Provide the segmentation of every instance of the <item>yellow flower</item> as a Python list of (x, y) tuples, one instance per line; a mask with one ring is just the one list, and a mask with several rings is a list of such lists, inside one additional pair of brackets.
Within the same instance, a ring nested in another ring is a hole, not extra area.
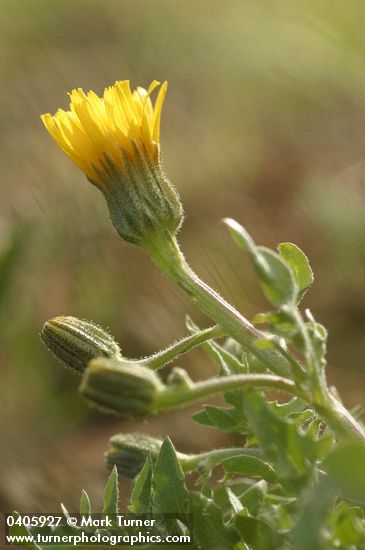
[(161, 242), (174, 236), (182, 223), (183, 215), (182, 206), (176, 191), (163, 173), (160, 161), (160, 124), (161, 112), (168, 85), (165, 81), (160, 88), (154, 106), (151, 100), (151, 93), (159, 86), (159, 82), (153, 81), (147, 91), (139, 86), (132, 92), (128, 81), (117, 81), (115, 85), (105, 89), (102, 99), (90, 90), (86, 95), (81, 89), (73, 90), (70, 94), (70, 110), (66, 111), (59, 109), (55, 115), (47, 114), (42, 115), (42, 120), (48, 131), (59, 146), (86, 175), (88, 179), (102, 191), (106, 200), (112, 222), (119, 234), (128, 242), (147, 247), (156, 242)]
[(160, 146), (159, 141), (161, 112), (167, 89), (167, 81), (161, 86), (154, 105), (150, 97), (155, 88), (159, 86), (159, 82), (154, 80), (147, 90), (139, 86), (132, 93), (128, 79), (116, 82), (114, 86), (106, 88), (102, 98), (90, 90), (86, 95), (80, 88), (70, 92), (70, 111), (59, 109), (54, 116), (48, 113), (41, 116), (42, 120), (48, 131), (59, 146), (95, 185), (102, 186), (103, 174), (106, 169), (107, 157), (117, 168), (125, 170), (126, 157), (135, 163), (137, 151), (152, 164), (158, 162), (160, 153)]

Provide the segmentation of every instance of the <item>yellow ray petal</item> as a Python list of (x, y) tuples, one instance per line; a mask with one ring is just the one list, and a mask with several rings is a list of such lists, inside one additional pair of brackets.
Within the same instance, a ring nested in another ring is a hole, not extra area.
[(157, 143), (159, 143), (160, 129), (160, 122), (162, 109), (165, 98), (167, 92), (168, 84), (166, 80), (162, 85), (160, 89), (154, 106), (153, 129), (153, 140)]
[[(154, 90), (161, 84), (157, 80), (152, 81), (147, 90), (141, 87), (131, 91), (129, 80), (118, 81), (112, 86), (105, 89), (102, 98), (90, 90), (86, 95), (81, 88), (73, 90), (70, 94), (70, 111), (59, 110), (53, 116), (48, 113), (42, 116), (42, 120), (49, 133), (64, 152), (90, 177), (100, 177), (106, 153), (122, 170), (124, 161), (121, 152), (125, 152), (133, 162), (133, 152), (136, 146), (142, 153), (147, 152), (149, 162), (156, 162), (159, 152), (159, 137), (161, 112), (167, 89), (167, 82), (161, 86), (154, 107), (150, 97)], [(98, 171), (98, 176), (93, 167)]]

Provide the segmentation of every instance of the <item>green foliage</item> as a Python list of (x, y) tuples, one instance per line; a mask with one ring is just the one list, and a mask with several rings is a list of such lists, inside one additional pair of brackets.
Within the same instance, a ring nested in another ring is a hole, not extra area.
[(86, 491), (82, 490), (82, 492), (80, 502), (80, 513), (85, 516), (89, 516), (91, 513), (91, 505), (89, 497)]
[[(214, 360), (220, 366), (220, 375), (239, 374), (247, 372), (247, 365), (243, 361), (243, 356), (242, 349), (236, 347), (236, 352), (239, 350), (240, 357), (238, 357), (228, 349), (231, 345), (231, 341), (227, 339), (228, 345), (222, 346), (213, 340), (211, 340), (206, 342), (201, 346)], [(186, 325), (188, 330), (193, 334), (198, 333), (200, 329), (192, 320), (188, 315), (186, 318)]]
[(248, 252), (260, 284), (263, 291), (267, 299), (275, 306), (281, 306), (287, 304), (293, 304), (299, 292), (297, 282), (290, 267), (287, 264), (279, 255), (267, 248), (256, 245), (245, 229), (232, 219), (224, 219), (225, 222), (229, 229), (231, 234), (238, 246), (242, 248)]
[(192, 419), (198, 423), (208, 427), (214, 427), (223, 432), (229, 433), (231, 432), (242, 433), (246, 434), (248, 429), (245, 414), (237, 408), (216, 407), (209, 405), (205, 405), (203, 410), (193, 415)]
[(315, 461), (320, 457), (321, 443), (312, 439), (308, 434), (301, 430), (297, 422), (289, 418), (282, 418), (273, 411), (266, 401), (259, 393), (252, 391), (246, 394), (244, 406), (248, 420), (256, 436), (266, 458), (272, 462), (279, 477), (286, 488), (292, 487), (296, 491), (301, 483), (306, 481), (306, 476), (311, 474)]
[(301, 251), (299, 247), (292, 243), (281, 243), (278, 247), (279, 253), (280, 255), (291, 269), (297, 283), (298, 289), (298, 301), (300, 301), (305, 293), (311, 286), (313, 284), (314, 278), (312, 270), (310, 266), (309, 261), (305, 254)]
[(245, 542), (250, 547), (259, 550), (275, 550), (281, 546), (282, 539), (274, 529), (269, 524), (262, 520), (254, 517), (247, 516), (242, 513), (235, 516), (234, 524)]
[(132, 489), (131, 498), (129, 509), (131, 512), (138, 513), (149, 513), (152, 509), (152, 486), (153, 466), (152, 459), (148, 457), (140, 473), (136, 478)]
[(118, 514), (118, 503), (119, 493), (117, 480), (118, 478), (117, 469), (115, 465), (111, 473), (104, 491), (103, 508), (103, 512), (105, 515), (112, 514)]
[(259, 477), (274, 484), (278, 479), (274, 468), (267, 462), (253, 456), (246, 456), (242, 455), (240, 456), (234, 456), (224, 459), (221, 464), (225, 470), (227, 479), (239, 474), (243, 476), (255, 478)]
[[(328, 476), (328, 479), (333, 489), (339, 492), (347, 499), (351, 501), (365, 506), (365, 444), (360, 442), (351, 441), (340, 445), (328, 456), (323, 465)], [(351, 468), (347, 467), (351, 463)]]
[(224, 521), (223, 513), (221, 509), (215, 504), (214, 500), (198, 493), (191, 493), (190, 498), (190, 508), (194, 518), (194, 537), (197, 541), (200, 548), (205, 548), (215, 550), (220, 550), (223, 548), (232, 548), (234, 544), (239, 541), (238, 533)]
[[(167, 511), (170, 513), (184, 514), (186, 507), (185, 501), (187, 496), (187, 492), (184, 481), (185, 477), (179, 462), (174, 448), (168, 437), (162, 445), (157, 460), (152, 480), (154, 509), (158, 512), (162, 513)], [(173, 484), (170, 480), (174, 480)]]
[[(217, 377), (195, 385), (182, 369), (175, 369), (161, 388), (160, 408), (191, 402), (192, 396), (205, 397), (220, 391), (225, 401), (225, 406), (205, 404), (191, 418), (200, 425), (238, 436), (241, 448), (214, 449), (196, 456), (177, 452), (168, 437), (151, 451), (147, 438), (139, 437), (138, 454), (118, 453), (119, 461), (126, 461), (125, 467), (118, 462), (120, 472), (135, 473), (128, 509), (130, 513), (141, 513), (165, 519), (155, 531), (161, 533), (192, 533), (196, 550), (275, 550), (280, 548), (298, 550), (365, 548), (365, 438), (361, 426), (336, 400), (326, 385), (324, 374), (327, 332), (307, 309), (305, 320), (297, 306), (313, 282), (313, 274), (306, 256), (295, 244), (280, 243), (278, 253), (257, 245), (243, 227), (233, 220), (224, 220), (235, 242), (248, 253), (263, 292), (275, 309), (255, 316), (253, 325), (239, 316), (239, 326), (245, 337), (237, 337), (235, 311), (212, 292), (201, 294), (206, 287), (191, 271), (178, 273), (175, 248), (173, 278), (217, 322), (222, 319), (220, 327), (226, 331), (209, 333), (209, 338), (194, 338), (204, 333), (188, 317), (186, 324), (195, 341), (217, 366)], [(117, 470), (114, 466), (104, 492), (104, 515), (118, 512), (118, 493)], [(272, 376), (273, 364), (271, 358), (280, 355), (289, 365), (290, 378)], [(83, 492), (80, 505), (82, 515), (90, 514), (91, 507), (87, 494)], [(285, 389), (290, 397), (282, 393), (276, 400), (265, 392), (270, 389)], [(158, 354), (160, 367), (172, 360), (170, 352)], [(135, 399), (128, 388), (123, 399), (130, 409)], [(195, 485), (186, 482), (187, 472), (195, 472)], [(168, 274), (170, 257), (159, 262)], [(115, 384), (111, 384), (116, 399), (120, 398)], [(115, 364), (116, 377), (123, 368)], [(214, 473), (224, 472), (217, 482)], [(223, 335), (227, 336), (224, 342), (215, 341)], [(137, 379), (132, 388), (141, 389)], [(130, 376), (136, 377), (132, 363)], [(177, 357), (182, 348), (176, 343)], [(113, 452), (108, 455), (112, 465)], [(144, 369), (149, 373), (147, 360)]]

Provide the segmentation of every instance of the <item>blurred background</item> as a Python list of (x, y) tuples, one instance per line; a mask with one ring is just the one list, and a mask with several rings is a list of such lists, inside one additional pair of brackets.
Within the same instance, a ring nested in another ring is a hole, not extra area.
[[(4, 511), (57, 512), (60, 501), (75, 511), (82, 486), (90, 493), (98, 509), (107, 474), (103, 458), (109, 436), (118, 431), (142, 430), (157, 435), (169, 434), (180, 451), (197, 451), (236, 441), (193, 423), (187, 410), (158, 417), (142, 426), (92, 412), (77, 393), (79, 379), (56, 362), (42, 346), (38, 334), (46, 319), (62, 314), (79, 316), (109, 328), (121, 344), (125, 356), (136, 357), (151, 353), (187, 333), (183, 321), (187, 312), (204, 327), (210, 323), (161, 275), (142, 251), (121, 241), (114, 233), (101, 195), (57, 148), (41, 124), (39, 114), (68, 106), (66, 92), (78, 86), (99, 93), (118, 79), (130, 79), (133, 85), (147, 86), (153, 78), (170, 81), (162, 122), (162, 145), (165, 169), (181, 194), (187, 216), (180, 237), (186, 255), (197, 272), (248, 316), (270, 308), (261, 294), (245, 255), (234, 245), (219, 219), (232, 216), (245, 226), (258, 243), (273, 247), (284, 240), (297, 243), (309, 255), (317, 280), (303, 303), (330, 329), (328, 379), (339, 388), (346, 405), (365, 404), (364, 338), (365, 162), (365, 3), (334, 0), (280, 1), (230, 0), (221, 1), (115, 0), (2, 0), (0, 4), (0, 171), (0, 366), (1, 372), (0, 437), (1, 443), (0, 506)], [(180, 361), (195, 380), (214, 374), (215, 367), (199, 349)], [(123, 502), (128, 496), (129, 483), (123, 484)]]

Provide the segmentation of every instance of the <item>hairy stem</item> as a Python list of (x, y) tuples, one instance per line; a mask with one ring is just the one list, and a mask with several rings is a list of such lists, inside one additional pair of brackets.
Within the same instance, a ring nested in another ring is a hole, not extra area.
[[(258, 340), (265, 339), (265, 335), (254, 327), (249, 321), (197, 276), (188, 265), (175, 239), (168, 238), (164, 239), (152, 239), (143, 245), (164, 274), (186, 292), (197, 306), (220, 326), (247, 351), (251, 353), (267, 368), (277, 375), (288, 376), (292, 371), (290, 361), (274, 349), (261, 349), (256, 344)], [(341, 404), (331, 396), (325, 378), (323, 370), (316, 364), (304, 323), (301, 320), (300, 327), (302, 329), (311, 379), (311, 395), (297, 388), (301, 380), (297, 378), (297, 385), (290, 380), (278, 378), (277, 382), (267, 380), (267, 386), (286, 391), (300, 396), (312, 405), (339, 437), (344, 438), (354, 437), (365, 439), (365, 433), (363, 428)], [(209, 394), (228, 390), (217, 389), (215, 378), (210, 386), (209, 381), (194, 386), (195, 400)], [(191, 401), (192, 394), (191, 390), (185, 394), (186, 400), (180, 393), (180, 404)], [(247, 380), (241, 384), (265, 386), (264, 378), (261, 383)], [(166, 398), (170, 395), (167, 391)]]
[(269, 369), (276, 374), (283, 375), (288, 375), (290, 368), (289, 362), (274, 349), (261, 349), (256, 345), (256, 341), (264, 339), (265, 335), (254, 327), (250, 322), (216, 292), (201, 280), (191, 269), (186, 262), (176, 240), (166, 239), (166, 241), (156, 243), (153, 239), (150, 243), (145, 243), (145, 247), (159, 267), (168, 278), (183, 289), (197, 306), (224, 329), (226, 333), (240, 343), (245, 350), (250, 352), (256, 357)]
[(297, 396), (303, 399), (309, 399), (306, 395), (296, 387), (295, 383), (288, 379), (274, 375), (266, 374), (244, 374), (213, 378), (189, 385), (175, 385), (167, 386), (165, 390), (161, 392), (156, 401), (156, 412), (176, 408), (199, 400), (205, 397), (233, 390), (242, 389), (259, 388), (272, 389), (286, 392)]
[(340, 402), (331, 395), (327, 385), (325, 388), (321, 388), (322, 393), (319, 399), (313, 403), (313, 406), (318, 413), (327, 423), (338, 436), (342, 438), (355, 438), (365, 440), (365, 431), (363, 427)]
[(325, 370), (325, 362), (322, 358), (317, 357), (307, 331), (307, 327), (303, 320), (299, 311), (293, 309), (292, 314), (295, 319), (303, 337), (306, 358), (309, 367), (308, 372), (312, 395), (313, 407), (317, 412), (327, 423), (340, 438), (356, 438), (365, 439), (365, 430), (342, 404), (331, 395), (326, 379)]
[(167, 348), (141, 360), (137, 360), (136, 363), (147, 367), (151, 369), (156, 370), (164, 366), (172, 361), (180, 355), (203, 343), (212, 339), (221, 337), (226, 335), (225, 331), (218, 325), (211, 327), (184, 338), (177, 343), (173, 344)]

